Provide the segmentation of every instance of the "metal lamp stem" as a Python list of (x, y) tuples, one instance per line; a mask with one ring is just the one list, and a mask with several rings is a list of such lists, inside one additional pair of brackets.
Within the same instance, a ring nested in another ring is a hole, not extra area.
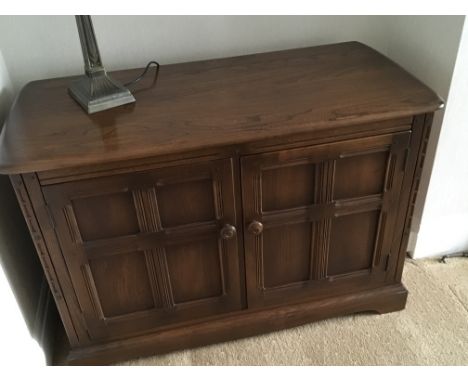
[(72, 83), (69, 89), (71, 95), (89, 114), (119, 106), (125, 104), (135, 102), (135, 99), (129, 90), (121, 84), (110, 77), (103, 66), (93, 27), (92, 21), (90, 15), (82, 15), (80, 16), (75, 16), (77, 24), (83, 56), (85, 69), (85, 75)]
[(99, 49), (97, 45), (95, 34), (92, 22), (90, 16), (75, 16), (83, 55), (86, 74), (98, 70), (104, 70), (101, 59)]

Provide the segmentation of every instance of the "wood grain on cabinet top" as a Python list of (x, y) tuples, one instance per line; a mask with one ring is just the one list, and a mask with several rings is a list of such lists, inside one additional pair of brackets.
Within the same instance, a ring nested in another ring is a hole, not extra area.
[[(335, 134), (338, 127), (347, 126), (352, 130), (353, 125), (415, 115), (435, 111), (443, 106), (442, 100), (430, 89), (387, 58), (361, 43), (349, 42), (338, 44), (171, 65), (162, 65), (155, 86), (150, 74), (132, 89), (136, 99), (135, 103), (91, 115), (86, 114), (68, 94), (67, 89), (73, 77), (34, 81), (24, 87), (15, 102), (5, 124), (0, 140), (0, 172), (8, 174), (50, 170), (94, 164), (100, 164), (252, 142), (294, 133), (317, 132)], [(125, 82), (139, 75), (141, 70), (113, 72), (114, 77)]]

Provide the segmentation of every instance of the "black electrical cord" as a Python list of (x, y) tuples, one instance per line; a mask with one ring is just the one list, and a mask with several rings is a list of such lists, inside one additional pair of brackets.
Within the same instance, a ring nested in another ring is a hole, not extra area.
[(154, 64), (156, 67), (155, 78), (156, 79), (159, 72), (160, 64), (156, 61), (150, 61), (146, 66), (146, 67), (140, 76), (133, 80), (129, 82), (124, 84), (125, 87), (128, 87), (132, 86), (138, 82), (142, 79), (143, 79), (152, 64)]

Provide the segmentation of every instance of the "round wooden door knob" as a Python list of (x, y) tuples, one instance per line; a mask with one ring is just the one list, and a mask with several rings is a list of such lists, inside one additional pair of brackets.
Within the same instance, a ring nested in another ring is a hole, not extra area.
[(233, 226), (229, 224), (225, 224), (221, 230), (220, 233), (221, 238), (227, 240), (233, 238), (236, 234), (236, 228)]
[(249, 232), (255, 235), (259, 235), (262, 233), (263, 229), (263, 225), (261, 222), (253, 220), (250, 224), (249, 223), (248, 230)]

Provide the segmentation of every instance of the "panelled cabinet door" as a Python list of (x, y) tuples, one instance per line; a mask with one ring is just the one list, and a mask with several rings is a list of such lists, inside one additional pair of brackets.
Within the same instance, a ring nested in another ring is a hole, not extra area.
[(247, 156), (241, 161), (244, 219), (247, 293), (249, 307), (280, 303), (297, 298), (318, 298), (340, 293), (347, 289), (351, 292), (359, 288), (370, 288), (383, 284), (390, 251), (399, 197), (409, 142), (410, 132), (399, 133)]
[(239, 309), (241, 305), (238, 238), (235, 231), (236, 221), (232, 159), (228, 159), (193, 165), (173, 167), (95, 179), (78, 181), (44, 187), (46, 201), (55, 221), (56, 231), (91, 339), (104, 339), (147, 330), (163, 325)]

